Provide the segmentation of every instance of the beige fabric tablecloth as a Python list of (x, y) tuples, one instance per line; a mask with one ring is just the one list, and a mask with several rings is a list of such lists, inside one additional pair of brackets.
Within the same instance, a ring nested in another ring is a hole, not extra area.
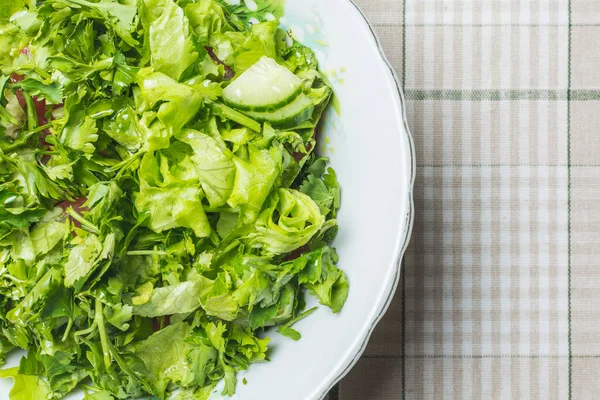
[(408, 119), (415, 140), (418, 170), (415, 192), (416, 218), (412, 242), (405, 258), (402, 283), (385, 319), (380, 323), (362, 360), (330, 395), (330, 400), (463, 399), (599, 399), (600, 391), (600, 0), (357, 0), (376, 28), (384, 47), (405, 87)]

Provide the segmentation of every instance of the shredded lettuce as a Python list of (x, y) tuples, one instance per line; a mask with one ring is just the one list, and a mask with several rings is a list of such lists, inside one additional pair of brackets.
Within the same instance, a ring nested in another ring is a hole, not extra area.
[[(17, 0), (0, 4), (0, 364), (15, 349), (27, 350), (18, 367), (0, 370), (0, 377), (13, 379), (12, 400), (60, 398), (81, 387), (87, 400), (151, 398), (206, 399), (219, 381), (224, 380), (224, 396), (235, 393), (236, 372), (268, 359), (268, 336), (277, 332), (297, 341), (302, 335), (291, 326), (315, 310), (304, 310), (308, 294), (338, 314), (349, 293), (348, 276), (337, 267), (338, 255), (331, 246), (337, 230), (340, 190), (334, 170), (328, 167), (328, 160), (314, 155), (316, 129), (333, 91), (320, 73), (314, 53), (279, 29), (277, 19), (283, 16), (283, 2), (255, 0), (256, 9), (214, 0)], [(222, 91), (263, 57), (271, 58), (297, 76), (297, 95), (308, 96), (314, 105), (287, 119), (285, 127), (256, 121), (251, 112), (223, 103)]]

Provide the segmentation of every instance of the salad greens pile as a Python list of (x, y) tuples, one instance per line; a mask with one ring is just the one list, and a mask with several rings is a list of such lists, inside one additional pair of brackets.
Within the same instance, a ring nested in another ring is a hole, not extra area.
[(131, 399), (149, 394), (156, 398), (205, 399), (221, 379), (225, 384), (224, 395), (235, 393), (237, 371), (268, 358), (266, 328), (277, 326), (280, 333), (296, 340), (301, 336), (291, 325), (315, 310), (306, 310), (306, 292), (337, 314), (348, 296), (347, 276), (335, 266), (339, 258), (330, 244), (337, 231), (336, 212), (340, 205), (340, 191), (334, 170), (313, 153), (317, 125), (333, 93), (319, 69), (313, 52), (277, 27), (281, 1), (258, 1), (258, 11), (212, 0), (17, 0), (0, 4), (0, 364), (14, 348), (27, 350), (18, 367), (0, 370), (0, 377), (13, 379), (12, 400), (60, 398), (80, 386), (88, 399)]

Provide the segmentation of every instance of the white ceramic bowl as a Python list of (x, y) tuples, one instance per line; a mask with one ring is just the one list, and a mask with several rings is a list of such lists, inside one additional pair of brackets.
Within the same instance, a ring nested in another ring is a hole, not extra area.
[[(271, 362), (252, 366), (248, 372), (241, 374), (235, 399), (246, 400), (310, 400), (323, 398), (332, 386), (350, 370), (365, 349), (369, 336), (389, 305), (399, 280), (400, 264), (412, 228), (412, 188), (414, 176), (414, 162), (412, 142), (405, 118), (402, 93), (394, 73), (386, 59), (372, 29), (359, 9), (349, 0), (287, 0), (285, 17), (281, 23), (291, 30), (297, 39), (315, 49), (323, 70), (327, 72), (334, 86), (341, 105), (341, 115), (329, 109), (319, 151), (330, 157), (343, 189), (342, 207), (339, 216), (340, 232), (335, 242), (340, 258), (339, 266), (347, 272), (351, 286), (348, 300), (340, 315), (333, 315), (325, 306), (295, 326), (302, 334), (302, 339), (296, 343), (273, 332)], [(0, 399), (7, 399), (12, 381), (0, 379)], [(9, 365), (17, 365), (19, 355), (12, 355)], [(247, 386), (241, 383), (243, 376), (248, 380)], [(213, 398), (222, 398), (216, 393)], [(82, 398), (76, 394), (72, 398)]]

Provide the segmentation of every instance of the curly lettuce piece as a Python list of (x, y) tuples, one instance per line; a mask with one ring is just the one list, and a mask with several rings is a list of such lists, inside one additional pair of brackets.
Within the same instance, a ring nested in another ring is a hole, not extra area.
[(245, 239), (250, 246), (259, 248), (264, 252), (271, 254), (282, 254), (291, 252), (305, 245), (323, 226), (325, 219), (321, 213), (318, 205), (308, 196), (296, 190), (281, 188), (271, 194), (264, 209), (255, 224), (255, 232), (248, 235)]
[(142, 304), (134, 305), (133, 310), (133, 314), (147, 317), (155, 317), (167, 315), (181, 314), (193, 312), (201, 306), (202, 302), (202, 298), (206, 298), (212, 286), (212, 282), (208, 279), (204, 278), (182, 282), (178, 284), (159, 288), (154, 288), (147, 301)]
[(282, 167), (282, 149), (274, 147), (269, 150), (259, 149), (253, 146), (248, 146), (247, 151), (247, 159), (235, 156), (234, 159), (237, 171), (232, 193), (227, 203), (233, 208), (239, 210), (240, 214), (240, 223), (244, 225), (255, 221), (262, 208), (264, 203), (280, 175)]
[(148, 25), (149, 39), (149, 47), (151, 64), (155, 71), (162, 73), (177, 81), (178, 81), (187, 69), (195, 63), (199, 55), (194, 42), (191, 36), (189, 21), (181, 8), (170, 0), (166, 0), (159, 2), (156, 0), (145, 0), (141, 2), (143, 8), (161, 7), (161, 14)]
[(214, 0), (199, 0), (201, 1), (188, 3), (185, 9), (185, 14), (188, 19), (193, 30), (199, 42), (203, 44), (208, 44), (213, 34), (233, 31), (234, 29), (229, 23), (226, 18), (222, 7)]
[(199, 181), (212, 208), (220, 207), (226, 204), (234, 188), (234, 182), (236, 174), (236, 166), (233, 160), (233, 155), (229, 149), (208, 135), (194, 130), (187, 129), (182, 131), (176, 135), (177, 139), (187, 144), (192, 148), (194, 153), (191, 159), (196, 168), (195, 168)]
[(47, 382), (40, 377), (35, 375), (28, 375), (19, 373), (19, 368), (17, 367), (12, 368), (0, 371), (0, 378), (12, 378), (14, 381), (14, 385), (9, 394), (11, 400), (47, 399), (52, 392)]
[(203, 99), (203, 93), (188, 85), (183, 84), (160, 72), (154, 72), (149, 67), (139, 71), (137, 75), (137, 82), (140, 88), (139, 97), (138, 112), (144, 113), (141, 124), (146, 128), (142, 130), (145, 135), (145, 143), (144, 148), (148, 151), (169, 147), (169, 139), (181, 130), (187, 122), (194, 117), (201, 107)]
[(155, 187), (142, 183), (140, 192), (134, 196), (135, 206), (139, 213), (149, 212), (150, 216), (145, 225), (154, 231), (160, 233), (178, 227), (184, 227), (192, 229), (197, 237), (201, 238), (210, 236), (212, 229), (207, 219), (202, 205), (203, 191), (198, 186), (191, 182), (182, 182), (178, 183), (172, 183), (162, 187)]

